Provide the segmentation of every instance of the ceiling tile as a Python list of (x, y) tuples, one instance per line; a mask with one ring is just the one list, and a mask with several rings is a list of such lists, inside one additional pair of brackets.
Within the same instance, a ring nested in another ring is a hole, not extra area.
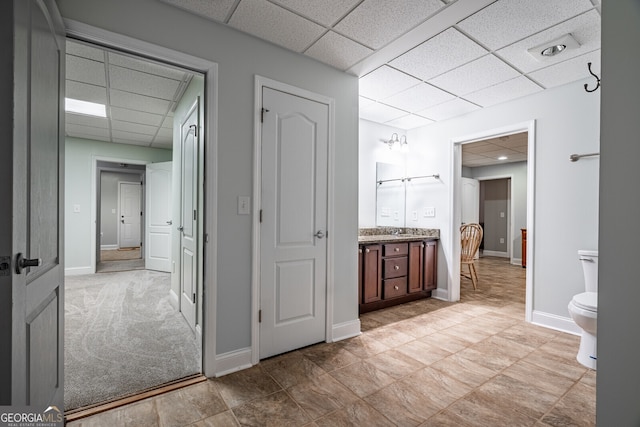
[[(522, 71), (529, 72), (569, 59), (600, 48), (601, 42), (601, 21), (600, 14), (593, 10), (518, 42), (495, 52), (500, 56)], [(580, 45), (577, 49), (567, 49), (560, 54), (552, 57), (545, 57), (539, 56), (539, 60), (535, 59), (527, 50), (558, 38), (566, 34), (571, 34)]]
[(180, 84), (178, 81), (116, 66), (110, 65), (109, 72), (110, 87), (116, 89), (138, 94), (146, 95), (158, 98), (169, 100), (173, 99)]
[[(592, 71), (597, 75), (601, 76), (600, 67), (600, 50), (589, 53), (549, 67), (534, 72), (529, 74), (530, 77), (547, 88), (553, 87), (590, 77), (587, 66), (588, 62), (592, 62)], [(589, 87), (594, 87), (596, 81), (594, 78)]]
[(501, 60), (492, 55), (487, 55), (439, 76), (429, 81), (433, 85), (460, 96), (518, 77), (520, 73), (506, 64)]
[(455, 98), (455, 96), (426, 83), (420, 83), (419, 85), (412, 87), (385, 99), (384, 103), (404, 110), (414, 112), (423, 110), (427, 108)]
[(125, 92), (111, 89), (109, 92), (111, 104), (113, 106), (125, 108), (132, 110), (144, 111), (146, 112), (163, 115), (167, 112), (170, 107), (171, 103), (166, 100)]
[(455, 29), (449, 28), (390, 62), (391, 66), (424, 80), (428, 80), (434, 77), (487, 54), (485, 49)]
[(111, 117), (113, 120), (126, 121), (144, 124), (152, 126), (158, 126), (162, 123), (163, 116), (158, 115), (144, 112), (140, 111), (135, 111), (117, 107), (111, 107)]
[(162, 128), (158, 130), (156, 137), (153, 142), (164, 141), (169, 141), (169, 142), (173, 141), (173, 129), (169, 128)]
[(66, 55), (66, 79), (81, 82), (102, 86), (106, 86), (106, 81), (104, 63), (78, 57), (70, 55)]
[(187, 74), (184, 70), (178, 70), (178, 69), (146, 60), (138, 59), (125, 55), (109, 52), (108, 55), (109, 63), (113, 65), (163, 77), (181, 81), (185, 79)]
[(464, 96), (464, 98), (474, 103), (485, 107), (501, 103), (510, 100), (518, 98), (538, 92), (542, 90), (540, 87), (524, 76), (516, 78)]
[(108, 129), (109, 125), (108, 118), (95, 117), (91, 116), (69, 113), (65, 113), (65, 120), (67, 124), (71, 124), (88, 126), (92, 127)]
[(435, 121), (439, 121), (462, 115), (481, 108), (462, 99), (458, 98), (435, 106), (422, 111), (418, 112), (419, 115)]
[(495, 50), (513, 43), (593, 8), (591, 0), (538, 0), (534, 1), (528, 0), (501, 0), (492, 4), (459, 23), (457, 27), (490, 49)]
[(103, 62), (105, 54), (103, 50), (98, 48), (86, 45), (86, 44), (67, 39), (66, 46), (66, 54)]
[(360, 95), (373, 99), (379, 100), (384, 99), (398, 92), (421, 83), (420, 80), (385, 65), (359, 79), (359, 91)]
[(369, 47), (376, 49), (387, 44), (426, 19), (444, 6), (439, 0), (365, 0), (358, 7), (335, 26), (335, 30)]
[(81, 133), (77, 133), (71, 134), (67, 131), (67, 136), (77, 138), (107, 142), (111, 142), (111, 138), (108, 136), (100, 136), (88, 134)]
[(362, 97), (364, 96), (359, 96), (359, 109), (362, 110), (362, 109), (374, 104), (376, 102), (375, 101), (368, 98)]
[(353, 8), (353, 7), (362, 0), (315, 0), (311, 1), (289, 0), (271, 0), (272, 2), (290, 9), (325, 26), (331, 26)]
[(408, 113), (406, 112), (380, 103), (376, 103), (360, 111), (360, 117), (369, 120), (381, 123), (387, 122), (406, 115)]
[(112, 142), (121, 144), (132, 145), (148, 147), (150, 147), (151, 143), (150, 142), (140, 141), (123, 138), (114, 138), (113, 137)]
[(329, 31), (311, 46), (305, 53), (307, 55), (341, 70), (345, 70), (372, 53), (372, 50), (334, 32)]
[(99, 136), (107, 138), (109, 137), (109, 129), (73, 124), (67, 124), (65, 128), (65, 132), (69, 135), (80, 134), (87, 136)]
[(92, 85), (69, 80), (66, 80), (65, 97), (85, 101), (103, 104), (107, 105), (107, 92), (105, 87)]
[(158, 129), (157, 127), (135, 123), (115, 120), (111, 120), (111, 126), (112, 130), (123, 131), (142, 134), (153, 136), (155, 136)]
[(242, 0), (229, 21), (229, 25), (240, 30), (297, 52), (301, 52), (313, 43), (326, 30), (321, 26), (265, 0)]
[(385, 123), (387, 125), (402, 129), (407, 130), (427, 125), (434, 122), (433, 121), (413, 114), (410, 114), (390, 121)]
[(123, 140), (140, 142), (149, 144), (152, 140), (152, 136), (143, 134), (128, 132), (123, 131), (113, 130), (112, 135), (114, 142), (117, 140)]
[(168, 116), (164, 118), (164, 119), (161, 126), (164, 128), (173, 129), (173, 124), (174, 120), (173, 116)]
[(223, 22), (237, 0), (217, 0), (213, 1), (209, 0), (160, 0), (166, 3), (173, 5), (213, 20), (219, 21)]

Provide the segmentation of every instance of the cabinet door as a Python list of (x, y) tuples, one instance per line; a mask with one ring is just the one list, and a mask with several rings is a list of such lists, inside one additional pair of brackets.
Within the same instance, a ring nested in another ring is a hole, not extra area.
[(367, 245), (363, 247), (363, 257), (362, 298), (361, 302), (366, 304), (367, 303), (378, 301), (382, 299), (382, 268), (381, 245)]
[(423, 276), (424, 242), (419, 241), (419, 242), (409, 242), (408, 281), (408, 293), (412, 293), (421, 291), (423, 287)]
[(428, 291), (433, 290), (437, 288), (437, 241), (425, 241), (424, 256), (424, 290)]

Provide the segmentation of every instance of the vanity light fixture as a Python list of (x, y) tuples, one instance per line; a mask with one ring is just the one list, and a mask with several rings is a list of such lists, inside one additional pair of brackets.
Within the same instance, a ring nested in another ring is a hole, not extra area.
[(498, 160), (502, 160), (501, 161), (509, 159), (508, 158), (508, 157), (503, 155), (503, 156), (498, 157)]
[(405, 134), (399, 137), (397, 133), (393, 133), (391, 139), (387, 141), (383, 140), (384, 143), (388, 146), (390, 150), (408, 152), (408, 143)]
[(79, 114), (98, 117), (106, 117), (106, 109), (104, 104), (101, 104), (90, 102), (69, 98), (65, 98), (65, 110), (66, 112)]

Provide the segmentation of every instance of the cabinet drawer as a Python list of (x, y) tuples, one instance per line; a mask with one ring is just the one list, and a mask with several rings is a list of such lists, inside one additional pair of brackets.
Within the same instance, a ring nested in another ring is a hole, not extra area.
[(404, 277), (397, 278), (384, 280), (384, 291), (383, 295), (384, 299), (387, 299), (402, 296), (407, 294), (407, 279), (408, 278)]
[(387, 279), (399, 277), (407, 275), (407, 271), (408, 257), (404, 256), (405, 257), (399, 257), (387, 258), (383, 259), (383, 278)]
[(383, 256), (387, 257), (392, 256), (406, 256), (408, 253), (408, 243), (388, 243), (383, 245)]

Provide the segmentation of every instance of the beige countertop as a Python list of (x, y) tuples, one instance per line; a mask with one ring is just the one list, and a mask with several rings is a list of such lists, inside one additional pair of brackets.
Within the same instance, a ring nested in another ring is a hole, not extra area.
[(438, 237), (419, 235), (400, 234), (396, 235), (380, 235), (358, 236), (358, 243), (362, 244), (371, 243), (387, 243), (417, 241), (426, 241), (439, 240)]

